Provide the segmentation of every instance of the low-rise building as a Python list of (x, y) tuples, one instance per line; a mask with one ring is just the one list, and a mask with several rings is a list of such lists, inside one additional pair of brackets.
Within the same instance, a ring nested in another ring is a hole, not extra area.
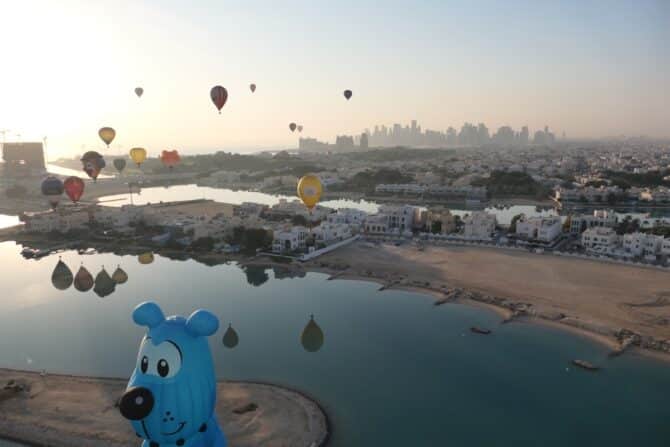
[(328, 214), (326, 219), (328, 223), (333, 224), (346, 224), (359, 227), (363, 225), (368, 215), (365, 211), (360, 210), (351, 208), (343, 208), (337, 210), (337, 212)]
[(33, 213), (26, 213), (21, 216), (21, 220), (25, 223), (24, 229), (29, 232), (44, 233), (56, 232), (65, 233), (78, 230), (84, 230), (89, 228), (90, 218), (88, 209), (81, 207), (64, 207), (56, 210)]
[(389, 231), (387, 220), (385, 216), (377, 215), (370, 215), (365, 221), (365, 232), (368, 234), (378, 235), (381, 234), (387, 234)]
[(620, 245), (620, 238), (612, 228), (604, 227), (593, 227), (584, 231), (581, 236), (581, 243), (587, 250), (591, 251), (606, 252), (611, 253)]
[(311, 232), (314, 237), (316, 244), (320, 244), (329, 245), (333, 243), (338, 242), (351, 237), (352, 236), (351, 227), (347, 224), (332, 224), (327, 222), (323, 222), (318, 226), (313, 228)]
[(556, 216), (544, 217), (526, 217), (524, 216), (516, 222), (516, 235), (522, 239), (531, 240), (535, 240), (547, 243), (553, 241), (560, 236), (562, 229), (562, 225), (560, 217)]
[(456, 232), (456, 217), (446, 207), (431, 207), (426, 214), (426, 225), (429, 232), (437, 222), (439, 222), (440, 228), (440, 233), (445, 234)]
[(497, 223), (496, 215), (482, 211), (476, 211), (463, 217), (464, 229), (464, 237), (474, 240), (490, 240), (494, 233)]
[(664, 238), (661, 236), (638, 232), (627, 234), (623, 235), (623, 248), (626, 254), (633, 256), (654, 256), (660, 254), (664, 243)]
[(589, 228), (598, 227), (602, 227), (611, 228), (615, 227), (618, 221), (617, 215), (611, 210), (594, 210), (592, 214), (575, 215), (570, 217), (570, 233), (576, 235), (580, 234)]
[(294, 226), (289, 228), (285, 228), (279, 231), (275, 231), (273, 234), (273, 242), (272, 249), (274, 253), (290, 253), (303, 250), (306, 248), (306, 244), (309, 234), (308, 228), (301, 226)]

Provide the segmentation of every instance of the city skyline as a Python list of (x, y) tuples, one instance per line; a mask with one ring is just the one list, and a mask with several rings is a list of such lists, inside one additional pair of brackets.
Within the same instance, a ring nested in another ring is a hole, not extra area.
[[(55, 5), (45, 0), (14, 2), (2, 12), (6, 19), (0, 35), (7, 44), (3, 59), (10, 62), (0, 85), (0, 129), (9, 129), (6, 140), (38, 141), (48, 136), (48, 157), (72, 156), (86, 149), (106, 150), (97, 137), (99, 127), (113, 126), (118, 137), (108, 152), (121, 153), (134, 146), (146, 146), (151, 152), (175, 148), (184, 152), (224, 150), (252, 151), (260, 149), (296, 147), (299, 135), (330, 141), (335, 135), (357, 134), (372, 122), (406, 122), (416, 118), (428, 129), (443, 129), (445, 123), (484, 122), (493, 130), (508, 124), (513, 128), (541, 129), (547, 124), (573, 138), (596, 138), (616, 135), (670, 137), (667, 80), (670, 76), (670, 63), (664, 43), (670, 40), (670, 6), (664, 1), (567, 3), (553, 4), (483, 2), (476, 6), (463, 2), (391, 2), (382, 10), (372, 1), (330, 4), (294, 1), (279, 10), (267, 1), (255, 1), (243, 8), (211, 1), (189, 6), (180, 2), (94, 2), (67, 0)], [(218, 83), (229, 89), (228, 102), (219, 116), (209, 99), (209, 89)], [(289, 132), (289, 121), (305, 125), (302, 134)], [(146, 91), (140, 100), (132, 92), (140, 85)], [(345, 88), (354, 91), (350, 102), (341, 96)], [(259, 88), (252, 94), (248, 87), (253, 81)]]

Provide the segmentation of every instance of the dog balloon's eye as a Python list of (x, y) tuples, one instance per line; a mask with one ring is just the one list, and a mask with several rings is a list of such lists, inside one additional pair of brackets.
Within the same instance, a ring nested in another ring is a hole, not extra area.
[(143, 356), (141, 360), (141, 369), (142, 373), (146, 373), (148, 368), (149, 363), (148, 358), (147, 356)]
[(169, 371), (169, 367), (168, 363), (165, 359), (161, 359), (158, 363), (157, 368), (158, 373), (161, 377), (165, 377), (168, 375)]

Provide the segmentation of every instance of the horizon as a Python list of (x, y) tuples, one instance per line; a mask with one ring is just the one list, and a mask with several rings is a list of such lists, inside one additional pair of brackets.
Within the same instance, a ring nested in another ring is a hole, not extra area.
[[(415, 118), (424, 128), (441, 131), (467, 123), (485, 123), (492, 133), (506, 124), (517, 130), (526, 124), (533, 131), (548, 125), (559, 137), (564, 131), (570, 140), (599, 139), (624, 135), (670, 139), (670, 93), (664, 83), (670, 78), (670, 62), (663, 44), (670, 40), (670, 4), (662, 1), (541, 4), (519, 1), (503, 6), (487, 1), (474, 6), (458, 1), (447, 5), (434, 1), (414, 3), (396, 1), (381, 8), (369, 1), (332, 5), (295, 1), (278, 11), (268, 1), (256, 1), (244, 8), (207, 1), (195, 6), (174, 2), (90, 2), (68, 0), (55, 6), (44, 0), (28, 0), (9, 7), (0, 37), (12, 43), (3, 58), (22, 70), (6, 70), (0, 89), (0, 130), (8, 129), (4, 140), (40, 141), (47, 136), (49, 161), (94, 149), (115, 156), (134, 146), (145, 146), (151, 154), (175, 148), (186, 154), (231, 151), (243, 153), (296, 148), (299, 136), (332, 142), (336, 135), (356, 135), (379, 124), (408, 123)], [(210, 101), (209, 88), (218, 84), (226, 87), (230, 96), (220, 116)], [(105, 149), (96, 132), (103, 126), (115, 127), (118, 135), (110, 149)], [(305, 125), (302, 134), (289, 132), (288, 122)], [(38, 90), (46, 93), (40, 102), (29, 94)], [(142, 86), (145, 94), (137, 99), (132, 89)], [(346, 88), (354, 92), (349, 102), (341, 94)], [(256, 93), (248, 91), (250, 82), (258, 85)]]

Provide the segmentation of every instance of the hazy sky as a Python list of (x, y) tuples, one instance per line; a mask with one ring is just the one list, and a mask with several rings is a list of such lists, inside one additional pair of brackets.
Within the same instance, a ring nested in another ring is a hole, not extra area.
[[(96, 129), (109, 125), (117, 129), (116, 152), (135, 146), (146, 146), (153, 155), (165, 148), (185, 150), (249, 149), (297, 145), (298, 135), (287, 130), (290, 120), (304, 125), (303, 135), (333, 141), (336, 134), (360, 133), (365, 127), (417, 119), (422, 126), (443, 131), (450, 125), (460, 127), (464, 121), (485, 122), (489, 127), (530, 125), (531, 131), (545, 125), (571, 136), (635, 135), (670, 136), (670, 1), (526, 1), (522, 2), (322, 0), (291, 1), (137, 0), (0, 0), (0, 128), (23, 134), (23, 141), (48, 136), (50, 158), (81, 153), (82, 147), (102, 149)], [(229, 90), (229, 99), (220, 116), (209, 100), (209, 89), (219, 83)], [(146, 89), (139, 101), (132, 91), (138, 85)], [(347, 103), (341, 92), (351, 88), (355, 95)], [(248, 90), (250, 81), (259, 85), (255, 95)]]

